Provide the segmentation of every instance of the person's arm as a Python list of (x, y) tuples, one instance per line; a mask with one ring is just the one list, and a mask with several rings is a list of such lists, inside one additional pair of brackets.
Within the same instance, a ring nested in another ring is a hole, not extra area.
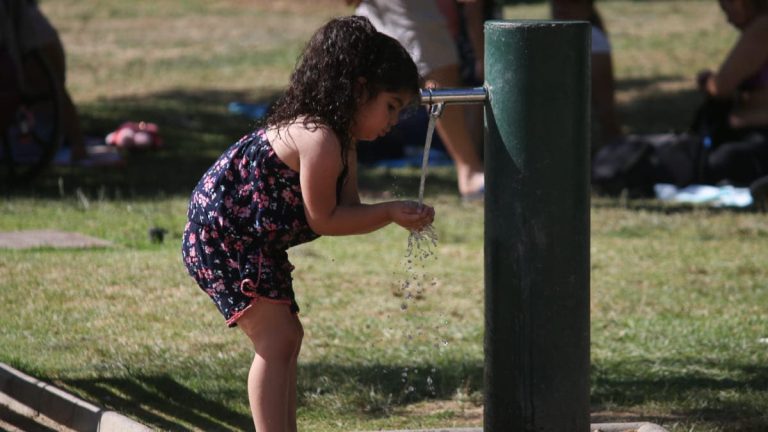
[(372, 204), (361, 204), (357, 195), (357, 185), (356, 163), (351, 166), (340, 204), (336, 199), (336, 186), (338, 177), (342, 170), (340, 144), (334, 133), (326, 128), (320, 128), (308, 133), (297, 141), (299, 153), (301, 186), (307, 220), (313, 231), (322, 235), (348, 235), (369, 233), (394, 222), (407, 229), (418, 230), (431, 223), (435, 211), (429, 206), (419, 206), (414, 202), (395, 201)]
[(733, 96), (741, 83), (759, 70), (765, 63), (768, 57), (768, 16), (759, 17), (743, 31), (739, 39), (728, 55), (718, 71), (702, 78), (703, 89), (711, 96), (720, 98)]

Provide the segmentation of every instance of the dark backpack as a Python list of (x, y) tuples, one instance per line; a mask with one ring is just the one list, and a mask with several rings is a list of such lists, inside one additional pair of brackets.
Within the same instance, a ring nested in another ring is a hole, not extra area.
[[(599, 150), (593, 159), (592, 175), (593, 185), (597, 192), (612, 195), (616, 195), (626, 190), (632, 197), (653, 197), (653, 185), (659, 183), (669, 183), (681, 187), (693, 184), (716, 183), (725, 179), (714, 176), (710, 169), (710, 156), (722, 146), (755, 139), (755, 129), (736, 130), (730, 127), (729, 116), (733, 106), (732, 102), (712, 99), (706, 99), (696, 112), (688, 132), (682, 133), (631, 135)], [(758, 131), (758, 137), (768, 136), (762, 131)]]
[(9, 52), (4, 46), (0, 45), (0, 133), (3, 133), (12, 119), (20, 100), (20, 92), (18, 78), (16, 74), (17, 69)]
[(630, 135), (599, 150), (592, 161), (592, 182), (597, 192), (609, 195), (617, 195), (626, 190), (630, 197), (650, 197), (654, 196), (653, 185), (657, 183), (667, 183), (684, 186), (695, 182), (700, 174), (700, 150), (701, 142), (698, 136), (690, 133), (668, 133), (662, 134)]

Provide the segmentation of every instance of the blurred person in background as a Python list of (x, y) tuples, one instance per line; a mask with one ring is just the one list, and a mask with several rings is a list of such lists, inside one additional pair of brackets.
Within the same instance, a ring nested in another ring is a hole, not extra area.
[[(447, 19), (436, 0), (344, 0), (348, 4), (356, 7), (355, 13), (369, 19), (378, 30), (396, 39), (405, 47), (416, 63), (420, 74), (426, 81), (428, 86), (439, 87), (461, 87), (460, 62), (455, 40)], [(469, 131), (463, 107), (454, 105), (445, 108), (437, 123), (437, 131), (456, 168), (459, 193), (466, 200), (482, 199), (484, 192), (484, 169), (479, 150), (480, 136), (473, 136)], [(471, 22), (467, 22), (467, 33), (474, 46), (479, 41), (477, 28), (483, 24), (479, 16)], [(477, 65), (482, 63), (482, 57), (479, 57)]]
[(591, 96), (594, 115), (593, 118), (596, 123), (593, 127), (593, 133), (592, 154), (596, 152), (602, 147), (618, 141), (624, 137), (616, 108), (615, 97), (615, 81), (613, 67), (611, 46), (606, 28), (593, 0), (551, 0), (551, 15), (554, 20), (573, 20), (588, 21), (591, 25)]
[(697, 80), (698, 87), (707, 99), (703, 107), (699, 112), (698, 127), (710, 146), (707, 158), (706, 180), (710, 183), (727, 182), (737, 184), (747, 184), (762, 176), (768, 175), (768, 0), (720, 0), (719, 2), (728, 22), (741, 33), (717, 71), (705, 70), (698, 73)]
[(39, 89), (47, 87), (46, 77), (40, 65), (31, 59), (30, 53), (36, 51), (51, 70), (57, 82), (63, 104), (61, 116), (65, 141), (71, 148), (72, 160), (80, 160), (86, 156), (82, 132), (77, 110), (66, 88), (66, 61), (64, 48), (57, 31), (39, 8), (35, 0), (3, 0), (0, 4), (0, 23), (3, 27), (0, 31), (0, 46), (7, 51), (6, 63), (13, 64), (7, 61), (9, 57), (16, 67), (15, 80), (17, 85), (32, 93)]

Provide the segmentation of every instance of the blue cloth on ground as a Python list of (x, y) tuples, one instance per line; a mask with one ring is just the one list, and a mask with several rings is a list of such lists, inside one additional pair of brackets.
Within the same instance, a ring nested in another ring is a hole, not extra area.
[(740, 188), (727, 185), (723, 186), (701, 185), (691, 185), (681, 188), (671, 184), (656, 184), (654, 187), (656, 198), (662, 201), (696, 204), (708, 204), (719, 207), (747, 207), (752, 205), (753, 200), (749, 188)]
[(237, 101), (228, 103), (228, 111), (232, 113), (241, 115), (250, 119), (258, 120), (265, 117), (269, 108), (269, 104), (265, 103), (255, 103), (235, 102)]

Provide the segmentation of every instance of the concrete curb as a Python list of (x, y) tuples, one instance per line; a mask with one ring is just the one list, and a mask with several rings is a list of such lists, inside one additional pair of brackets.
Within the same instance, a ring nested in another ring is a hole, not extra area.
[(592, 424), (590, 427), (591, 431), (596, 432), (667, 432), (665, 429), (658, 425), (651, 423), (642, 422), (638, 423), (608, 423)]
[[(641, 422), (636, 423), (598, 423), (590, 425), (590, 432), (668, 432), (663, 428), (653, 423)], [(381, 431), (384, 432), (482, 432), (483, 428), (440, 428), (438, 429), (404, 430)]]
[(148, 427), (114, 411), (108, 411), (78, 398), (44, 382), (38, 380), (3, 363), (0, 363), (0, 391), (20, 403), (42, 414), (64, 426), (78, 431), (93, 432), (127, 431), (132, 432), (148, 432), (152, 430)]

